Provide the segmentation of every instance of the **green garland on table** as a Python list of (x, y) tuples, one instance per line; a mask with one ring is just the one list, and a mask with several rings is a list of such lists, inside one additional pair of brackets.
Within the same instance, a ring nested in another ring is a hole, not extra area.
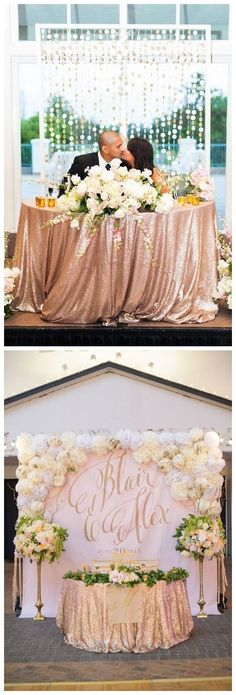
[[(116, 568), (111, 564), (111, 571), (122, 572), (126, 574), (132, 574), (130, 581), (119, 582), (111, 581), (109, 572), (92, 571), (84, 572), (83, 570), (69, 571), (62, 577), (65, 579), (71, 579), (84, 582), (86, 586), (91, 586), (97, 583), (109, 584), (119, 584), (119, 585), (132, 587), (140, 583), (145, 583), (148, 587), (152, 587), (159, 581), (165, 581), (169, 584), (173, 581), (186, 579), (190, 574), (183, 568), (173, 568), (167, 572), (160, 570), (152, 570), (148, 571), (142, 570), (139, 566), (133, 567), (121, 565)], [(135, 578), (132, 576), (135, 574)]]

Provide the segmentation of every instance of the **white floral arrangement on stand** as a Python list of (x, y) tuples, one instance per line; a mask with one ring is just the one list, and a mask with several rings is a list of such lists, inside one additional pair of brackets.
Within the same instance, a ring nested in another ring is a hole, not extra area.
[(177, 539), (176, 546), (176, 550), (181, 552), (182, 555), (186, 557), (193, 557), (197, 560), (201, 556), (209, 558), (218, 557), (223, 555), (225, 546), (225, 535), (223, 525), (221, 519), (212, 519), (206, 515), (197, 517), (191, 514), (186, 518), (184, 518), (174, 534)]
[(215, 294), (213, 298), (216, 299), (222, 300), (226, 303), (228, 308), (232, 310), (232, 237), (230, 227), (225, 224), (225, 228), (217, 233), (217, 245), (219, 253), (219, 259), (217, 267), (219, 275), (219, 278)]
[(154, 431), (148, 430), (141, 432), (124, 429), (113, 435), (94, 433), (76, 434), (72, 431), (61, 434), (22, 434), (17, 437), (16, 446), (18, 451), (19, 465), (16, 471), (18, 479), (16, 487), (18, 494), (17, 500), (19, 515), (35, 517), (44, 512), (46, 500), (50, 487), (63, 487), (69, 471), (77, 471), (86, 465), (90, 452), (101, 456), (118, 449), (130, 449), (137, 465), (147, 467), (151, 465), (164, 473), (172, 496), (175, 500), (194, 505), (197, 514), (208, 514), (212, 517), (217, 517), (221, 510), (220, 499), (223, 477), (220, 472), (225, 465), (219, 445), (219, 436), (215, 431), (204, 432), (200, 429), (193, 429), (187, 432)]
[(18, 278), (20, 274), (20, 269), (16, 267), (10, 268), (6, 267), (4, 270), (4, 317), (6, 318), (11, 315), (12, 315), (13, 311), (12, 312), (11, 306), (14, 296), (13, 294), (15, 283), (16, 278)]
[(96, 234), (98, 222), (111, 215), (115, 221), (115, 227), (114, 238), (119, 246), (121, 242), (122, 221), (127, 215), (136, 213), (141, 210), (160, 213), (167, 212), (174, 206), (173, 196), (167, 192), (161, 193), (161, 187), (155, 187), (151, 177), (151, 170), (146, 169), (142, 172), (135, 169), (128, 170), (126, 166), (121, 166), (121, 159), (113, 159), (109, 170), (98, 166), (91, 166), (85, 179), (81, 180), (79, 176), (75, 175), (71, 177), (73, 188), (58, 199), (57, 206), (59, 214), (47, 223), (51, 225), (62, 221), (69, 220), (72, 229), (81, 227), (81, 213), (86, 213), (86, 232), (79, 246), (77, 254), (79, 258), (83, 256), (92, 238)]
[(15, 549), (19, 556), (23, 557), (27, 557), (31, 560), (35, 560), (40, 563), (43, 560), (51, 563), (59, 559), (63, 549), (63, 545), (68, 536), (67, 530), (54, 523), (50, 523), (42, 517), (34, 519), (27, 517), (20, 517), (16, 525), (16, 535), (14, 541)]

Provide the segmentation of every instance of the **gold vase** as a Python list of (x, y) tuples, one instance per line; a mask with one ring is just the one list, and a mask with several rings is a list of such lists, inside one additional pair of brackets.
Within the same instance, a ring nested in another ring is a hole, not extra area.
[(35, 605), (37, 609), (37, 613), (34, 617), (34, 620), (42, 621), (46, 618), (42, 615), (41, 610), (43, 606), (41, 595), (41, 564), (42, 564), (41, 560), (37, 562), (37, 601)]
[(204, 556), (199, 556), (199, 598), (198, 602), (200, 609), (199, 613), (197, 614), (197, 618), (207, 618), (207, 614), (204, 611), (204, 606), (206, 602), (205, 603), (203, 588), (203, 568)]

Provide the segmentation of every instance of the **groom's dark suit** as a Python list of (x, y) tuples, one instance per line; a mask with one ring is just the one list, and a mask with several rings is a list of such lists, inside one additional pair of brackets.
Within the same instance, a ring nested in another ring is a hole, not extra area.
[[(98, 152), (91, 153), (77, 156), (76, 156), (68, 172), (69, 175), (72, 176), (77, 174), (82, 180), (86, 177), (87, 173), (86, 169), (94, 166), (99, 164)], [(62, 184), (59, 189), (59, 193), (58, 198), (64, 193), (64, 188), (63, 184), (64, 182), (64, 178)], [(127, 170), (131, 168), (128, 162), (121, 160), (121, 166), (127, 166)]]

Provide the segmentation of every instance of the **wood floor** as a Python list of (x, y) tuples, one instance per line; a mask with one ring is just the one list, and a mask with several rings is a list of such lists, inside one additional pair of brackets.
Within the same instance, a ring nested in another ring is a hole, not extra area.
[(118, 681), (88, 682), (78, 683), (72, 682), (64, 683), (29, 683), (7, 684), (4, 689), (8, 691), (98, 691), (182, 691), (186, 692), (191, 691), (232, 691), (232, 682), (230, 677), (210, 678), (166, 679), (165, 680), (127, 681)]
[[(198, 324), (192, 324), (186, 323), (179, 325), (170, 324), (169, 322), (162, 321), (156, 322), (144, 321), (137, 323), (127, 323), (126, 326), (130, 328), (132, 327), (139, 328), (169, 328), (176, 329), (180, 328), (184, 329), (189, 328), (213, 329), (220, 328), (231, 328), (232, 323), (231, 318), (231, 312), (225, 308), (221, 308), (214, 320), (206, 323)], [(40, 328), (55, 327), (66, 328), (73, 326), (70, 324), (61, 324), (44, 321), (39, 313), (25, 312), (16, 312), (5, 321), (5, 327), (29, 327)], [(79, 324), (73, 328), (85, 328), (84, 324)], [(90, 324), (90, 326), (97, 326), (102, 324)]]

